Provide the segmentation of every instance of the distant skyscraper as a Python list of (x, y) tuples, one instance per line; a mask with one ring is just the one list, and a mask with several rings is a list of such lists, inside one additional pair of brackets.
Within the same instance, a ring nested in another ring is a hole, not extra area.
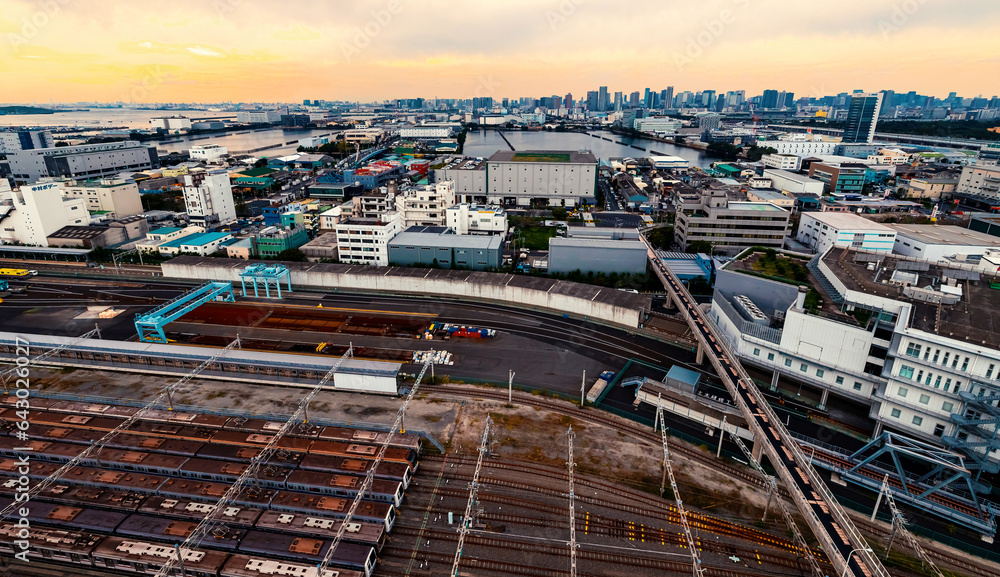
[(874, 136), (882, 98), (882, 93), (878, 94), (854, 94), (851, 99), (847, 120), (847, 126), (844, 131), (842, 141), (846, 143), (872, 143)]
[(702, 93), (702, 104), (708, 108), (714, 107), (716, 98), (715, 100), (716, 90), (707, 90)]
[(598, 91), (587, 91), (587, 106), (588, 110), (593, 111), (598, 110), (599, 99), (599, 95)]
[(615, 112), (621, 112), (623, 107), (623, 93), (620, 91), (616, 91), (614, 94), (614, 108)]
[(652, 108), (652, 98), (651, 89), (647, 87), (644, 89), (643, 100), (643, 106), (646, 108)]
[(630, 94), (629, 103), (630, 107), (635, 108), (639, 107), (640, 94), (638, 91), (634, 91)]
[(769, 109), (778, 108), (778, 90), (765, 90), (762, 95), (760, 104), (761, 108)]
[(894, 104), (895, 96), (895, 92), (891, 90), (882, 91), (882, 98), (880, 110), (880, 116), (885, 117), (889, 117), (894, 116), (895, 112)]
[(598, 110), (603, 111), (607, 110), (609, 103), (609, 96), (607, 86), (600, 86), (598, 94)]
[(563, 99), (563, 106), (568, 110), (573, 108), (574, 103), (573, 98), (571, 93), (567, 93)]
[(785, 92), (783, 101), (781, 103), (781, 107), (790, 108), (794, 108), (795, 104), (794, 103), (794, 92)]
[(311, 101), (307, 99), (302, 101), (304, 106), (309, 106), (311, 103)]
[(665, 95), (663, 99), (664, 101), (664, 108), (673, 108), (674, 92), (674, 86), (669, 86), (665, 91)]

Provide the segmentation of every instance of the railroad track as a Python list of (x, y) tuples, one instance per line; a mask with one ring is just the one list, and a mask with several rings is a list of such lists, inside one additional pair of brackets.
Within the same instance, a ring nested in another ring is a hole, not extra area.
[[(691, 573), (691, 561), (685, 560), (674, 561), (660, 558), (638, 550), (631, 550), (627, 554), (594, 550), (584, 547), (577, 551), (577, 559), (609, 564), (616, 567), (632, 567), (687, 574)], [(560, 559), (569, 557), (568, 543), (564, 545), (520, 541), (471, 533), (466, 536), (466, 549), (478, 546), (511, 552), (515, 543), (517, 554), (535, 553), (547, 555)], [(490, 560), (463, 555), (460, 566), (467, 570), (473, 568), (531, 577), (555, 575), (562, 577), (566, 575), (566, 570), (542, 568), (537, 566)], [(747, 572), (753, 566), (740, 557), (742, 566), (739, 570), (723, 566), (705, 566), (706, 573), (723, 577), (746, 576), (757, 572)], [(458, 534), (454, 531), (431, 529), (423, 535), (435, 540), (458, 543)], [(418, 555), (430, 561), (437, 560), (450, 566), (454, 558), (452, 554), (421, 551)], [(412, 554), (412, 549), (388, 544), (382, 551), (383, 560), (399, 551), (399, 557), (404, 558)], [(398, 535), (407, 534), (411, 529), (400, 526), (393, 532)], [(798, 565), (784, 560), (782, 567), (800, 569)], [(773, 572), (759, 568), (760, 574), (773, 575)], [(412, 536), (419, 536), (419, 530), (412, 528)], [(577, 575), (589, 575), (579, 571)]]
[[(611, 416), (581, 409), (564, 402), (521, 394), (515, 397), (516, 404), (538, 407), (575, 418), (581, 421), (602, 425), (620, 431), (630, 433), (636, 438), (658, 445), (661, 441), (660, 436), (650, 429)], [(704, 464), (715, 470), (755, 486), (764, 487), (763, 483), (757, 474), (721, 461), (698, 450), (681, 443), (676, 443), (671, 446), (671, 451)], [(931, 546), (925, 546), (925, 550), (937, 561), (960, 571), (971, 571), (976, 575), (984, 577), (1000, 577), (1000, 571), (990, 566), (977, 565), (969, 562), (970, 556), (960, 555)], [(438, 394), (464, 398), (482, 398), (507, 404), (507, 396), (504, 392), (489, 390), (471, 390), (443, 385), (436, 385), (426, 390)], [(864, 527), (870, 535), (880, 538), (884, 541), (888, 538), (889, 532), (878, 525), (864, 520), (859, 521), (857, 516), (852, 516), (858, 524)], [(787, 497), (787, 492), (783, 487), (778, 487), (781, 494)]]

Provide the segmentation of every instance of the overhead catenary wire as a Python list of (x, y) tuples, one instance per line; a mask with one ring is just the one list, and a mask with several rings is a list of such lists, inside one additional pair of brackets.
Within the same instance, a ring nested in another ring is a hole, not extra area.
[[(129, 430), (131, 426), (170, 397), (172, 392), (195, 377), (227, 353), (240, 344), (239, 337), (204, 361), (194, 369), (173, 383), (164, 387), (156, 397), (98, 440), (94, 442), (83, 451), (44, 479), (31, 487), (27, 493), (29, 500), (41, 493), (65, 476), (72, 469), (95, 453), (99, 453), (108, 442), (120, 433)], [(0, 520), (6, 519), (20, 504), (14, 501), (0, 512)]]
[[(176, 565), (182, 563), (182, 557), (188, 554), (200, 545), (225, 509), (236, 499), (250, 480), (255, 478), (261, 466), (268, 461), (272, 454), (278, 450), (278, 443), (290, 430), (300, 422), (304, 422), (308, 405), (315, 396), (326, 387), (344, 361), (353, 356), (353, 345), (347, 350), (327, 372), (317, 384), (300, 402), (296, 410), (253, 459), (250, 464), (209, 511), (176, 550), (177, 555), (169, 558), (156, 573), (156, 577), (167, 577)], [(346, 526), (348, 520), (342, 521), (342, 527)]]

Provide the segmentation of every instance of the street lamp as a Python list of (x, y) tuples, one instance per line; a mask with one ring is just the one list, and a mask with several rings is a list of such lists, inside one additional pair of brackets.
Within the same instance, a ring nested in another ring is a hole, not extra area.
[(850, 560), (854, 553), (861, 551), (872, 553), (872, 549), (869, 547), (867, 548), (860, 548), (852, 550), (849, 554), (846, 560), (846, 564), (844, 570), (841, 575), (841, 577), (846, 577), (847, 572), (849, 567)]

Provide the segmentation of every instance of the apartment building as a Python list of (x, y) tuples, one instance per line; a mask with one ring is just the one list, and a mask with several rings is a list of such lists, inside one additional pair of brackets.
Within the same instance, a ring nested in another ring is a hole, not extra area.
[(45, 247), (49, 246), (48, 237), (66, 226), (85, 226), (90, 224), (90, 215), (87, 209), (87, 204), (84, 198), (63, 196), (61, 185), (51, 182), (32, 185), (25, 185), (16, 190), (7, 190), (0, 193), (0, 244), (21, 244)]
[(347, 218), (335, 225), (336, 231), (339, 260), (345, 263), (362, 264), (380, 266), (387, 266), (389, 262), (388, 243), (400, 232), (405, 228), (402, 224), (402, 215), (396, 212), (388, 212), (372, 217), (364, 217), (360, 216)]
[(821, 254), (833, 246), (878, 251), (892, 252), (896, 238), (896, 232), (889, 226), (846, 212), (808, 212), (802, 214), (796, 240)]
[(761, 161), (763, 165), (769, 168), (795, 172), (801, 168), (801, 157), (794, 154), (776, 154), (768, 154), (761, 157)]
[(394, 199), (395, 209), (402, 217), (405, 228), (416, 226), (436, 226), (444, 225), (446, 220), (446, 210), (455, 205), (456, 198), (455, 191), (455, 183), (451, 181), (443, 181), (436, 184), (407, 189), (397, 192)]
[(474, 234), (485, 235), (506, 235), (508, 228), (508, 220), (506, 212), (500, 207), (492, 206), (483, 206), (466, 203), (462, 203), (446, 209), (445, 213), (446, 225), (460, 235)]
[(209, 227), (230, 222), (236, 220), (236, 214), (231, 182), (228, 173), (224, 170), (214, 170), (207, 172), (196, 172), (184, 176), (184, 197), (186, 210), (192, 224)]
[(92, 213), (105, 213), (106, 218), (117, 219), (144, 213), (138, 186), (133, 180), (115, 179), (108, 179), (80, 182), (73, 180), (54, 181), (61, 186), (63, 196), (74, 198), (82, 198), (86, 201), (88, 210)]

